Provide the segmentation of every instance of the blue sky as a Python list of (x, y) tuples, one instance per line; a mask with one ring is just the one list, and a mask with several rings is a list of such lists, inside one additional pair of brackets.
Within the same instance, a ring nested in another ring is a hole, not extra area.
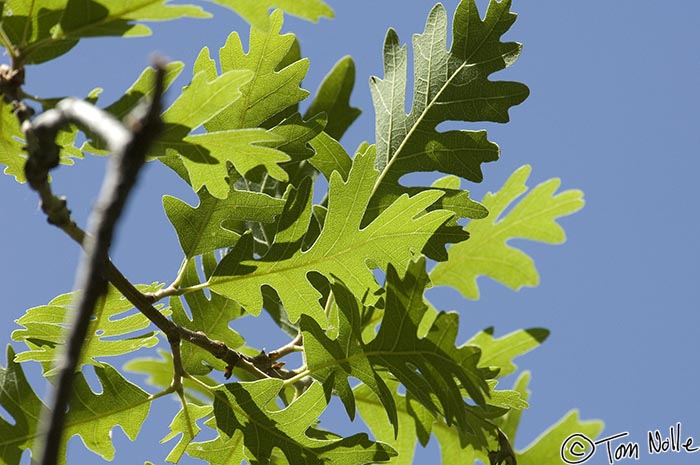
[[(700, 443), (700, 407), (697, 401), (700, 310), (698, 287), (700, 252), (697, 212), (699, 159), (700, 55), (697, 44), (700, 27), (700, 3), (688, 0), (678, 2), (514, 0), (512, 8), (520, 16), (506, 38), (525, 44), (521, 58), (497, 78), (523, 82), (531, 88), (530, 98), (511, 111), (511, 123), (463, 126), (488, 129), (490, 138), (502, 147), (501, 161), (485, 166), (485, 182), (471, 188), (475, 198), (499, 187), (513, 170), (526, 163), (534, 167), (530, 184), (560, 176), (563, 188), (583, 189), (587, 204), (582, 211), (561, 221), (567, 232), (568, 243), (555, 247), (523, 242), (515, 242), (534, 258), (541, 276), (541, 286), (513, 292), (482, 277), (480, 301), (467, 301), (452, 291), (435, 291), (436, 305), (461, 311), (461, 341), (487, 326), (495, 326), (497, 336), (519, 328), (545, 327), (553, 331), (546, 344), (517, 361), (520, 368), (533, 371), (531, 408), (525, 412), (516, 446), (521, 449), (573, 407), (579, 409), (583, 418), (605, 420), (605, 435), (625, 432), (642, 445), (641, 464), (696, 463), (698, 454), (647, 455), (646, 432), (682, 422), (683, 434)], [(42, 96), (84, 95), (95, 87), (104, 87), (101, 103), (116, 100), (148, 63), (152, 50), (190, 65), (204, 44), (215, 53), (232, 30), (248, 30), (233, 13), (206, 5), (217, 16), (213, 19), (154, 24), (154, 37), (121, 41), (102, 39), (87, 40), (57, 61), (28, 69), (28, 91)], [(337, 17), (314, 25), (288, 17), (284, 30), (295, 32), (312, 64), (304, 87), (313, 91), (334, 62), (349, 53), (357, 64), (357, 81), (352, 103), (364, 113), (342, 140), (348, 151), (364, 140), (374, 141), (374, 117), (368, 85), (369, 75), (381, 75), (381, 49), (387, 27), (395, 27), (402, 42), (410, 42), (411, 34), (421, 32), (432, 3), (412, 0), (329, 1)], [(0, 274), (4, 324), (21, 316), (26, 308), (42, 304), (71, 288), (79, 251), (66, 237), (46, 224), (33, 193), (6, 176), (0, 179), (0, 239), (5, 246)], [(147, 167), (121, 226), (112, 256), (117, 264), (134, 282), (169, 281), (174, 277), (181, 259), (177, 240), (162, 211), (161, 198), (166, 193), (196, 204), (196, 197), (162, 166)], [(55, 173), (55, 188), (67, 196), (77, 221), (83, 222), (101, 181), (105, 160), (92, 157)], [(119, 463), (140, 458), (160, 463), (166, 453), (150, 445), (166, 434), (168, 419), (153, 420), (139, 446), (116, 456)], [(270, 348), (283, 338), (270, 342), (251, 327), (245, 335), (251, 343)], [(175, 403), (163, 399), (151, 412), (174, 408)], [(608, 463), (601, 450), (588, 463)], [(117, 448), (129, 445), (121, 433), (115, 433)], [(9, 340), (8, 326), (0, 334), (3, 345)], [(437, 453), (433, 449), (419, 456), (426, 461)], [(458, 2), (444, 1), (450, 15)], [(153, 456), (141, 457), (144, 446)]]

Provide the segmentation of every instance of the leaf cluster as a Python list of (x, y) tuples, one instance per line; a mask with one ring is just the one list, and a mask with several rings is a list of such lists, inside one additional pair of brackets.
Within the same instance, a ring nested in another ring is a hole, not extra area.
[[(309, 65), (294, 34), (282, 33), (284, 12), (316, 21), (333, 13), (321, 0), (211, 0), (238, 13), (252, 24), (248, 45), (233, 31), (215, 57), (204, 47), (193, 65), (191, 78), (162, 113), (164, 131), (148, 152), (152, 162), (174, 171), (199, 197), (197, 206), (165, 194), (163, 208), (181, 247), (182, 265), (173, 282), (136, 288), (178, 327), (209, 339), (209, 346), (184, 341), (174, 352), (152, 350), (166, 340), (118, 289), (111, 286), (94, 313), (84, 345), (64, 438), (79, 434), (88, 448), (109, 461), (115, 456), (110, 430), (117, 423), (133, 440), (157, 398), (176, 392), (183, 402), (163, 441), (178, 438), (166, 460), (177, 463), (185, 454), (213, 463), (289, 463), (315, 464), (412, 463), (415, 447), (435, 436), (441, 445), (442, 463), (557, 463), (560, 439), (571, 431), (599, 434), (600, 422), (581, 422), (572, 412), (522, 452), (512, 449), (522, 410), (527, 406), (529, 373), (521, 373), (512, 389), (499, 389), (499, 379), (516, 371), (513, 359), (540, 345), (549, 333), (541, 328), (520, 330), (496, 339), (491, 328), (459, 342), (459, 313), (438, 311), (425, 295), (432, 286), (451, 286), (470, 299), (480, 297), (475, 278), (484, 274), (514, 289), (539, 283), (532, 259), (507, 241), (519, 238), (559, 244), (565, 236), (556, 220), (583, 207), (581, 191), (557, 192), (559, 180), (549, 180), (528, 191), (529, 165), (517, 170), (499, 191), (475, 202), (461, 183), (483, 181), (482, 164), (499, 159), (499, 149), (483, 130), (437, 130), (441, 122), (508, 122), (510, 108), (523, 102), (530, 92), (524, 84), (491, 79), (518, 59), (522, 45), (501, 40), (516, 19), (508, 0), (491, 0), (483, 18), (472, 0), (460, 0), (450, 27), (445, 8), (438, 3), (429, 13), (423, 33), (413, 36), (413, 76), (407, 74), (408, 49), (390, 29), (384, 44), (384, 74), (369, 80), (376, 114), (376, 143), (364, 143), (349, 153), (339, 140), (361, 112), (349, 103), (356, 73), (350, 56), (340, 59), (313, 94), (301, 86)], [(0, 37), (18, 72), (66, 53), (81, 39), (98, 36), (131, 37), (149, 33), (147, 22), (209, 15), (200, 7), (161, 0), (5, 0), (1, 5)], [(0, 464), (18, 464), (23, 450), (37, 451), (37, 420), (44, 404), (26, 380), (21, 363), (37, 361), (50, 381), (57, 370), (52, 364), (65, 341), (64, 326), (75, 292), (26, 311), (12, 337), (28, 347), (18, 354), (8, 347), (6, 367), (0, 368), (0, 403), (14, 422), (0, 417)], [(18, 182), (24, 182), (24, 134), (7, 98), (0, 105), (0, 161)], [(237, 319), (258, 317), (264, 310), (291, 338), (290, 343), (270, 352), (249, 346), (235, 328)], [(88, 154), (108, 155), (104, 142), (89, 131), (70, 127), (60, 133), (57, 141), (64, 164)], [(351, 420), (359, 413), (371, 431), (343, 437), (322, 428), (318, 421), (333, 395), (339, 398)], [(155, 71), (149, 68), (106, 111), (120, 119), (153, 95)], [(428, 186), (404, 186), (404, 175), (436, 171), (446, 176)], [(184, 63), (168, 63), (164, 83), (167, 88), (183, 77)], [(232, 366), (210, 347), (233, 349), (244, 362)], [(127, 373), (147, 374), (154, 395), (127, 379)], [(93, 392), (83, 374), (93, 366), (103, 392)], [(122, 371), (106, 358), (128, 355), (131, 359)], [(296, 351), (302, 354), (299, 366), (284, 363)], [(56, 99), (38, 99), (44, 109), (54, 107)], [(327, 180), (328, 189), (319, 193), (320, 178)], [(215, 439), (201, 440), (204, 427)], [(407, 95), (408, 81), (413, 78), (413, 96)]]

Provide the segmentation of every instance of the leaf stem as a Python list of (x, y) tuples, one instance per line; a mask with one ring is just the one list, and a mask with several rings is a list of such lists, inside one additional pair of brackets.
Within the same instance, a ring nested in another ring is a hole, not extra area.
[(297, 382), (310, 375), (311, 371), (306, 367), (302, 367), (301, 369), (300, 367), (301, 372), (285, 380), (284, 381), (284, 385), (285, 387), (293, 385)]
[(3, 27), (0, 24), (0, 42), (14, 60), (19, 56), (16, 49)]
[(210, 286), (209, 279), (206, 282), (195, 285), (184, 287), (173, 287), (172, 283), (171, 285), (158, 291), (152, 293), (146, 294), (152, 304), (166, 297), (174, 296), (178, 296), (206, 289)]
[(188, 265), (191, 259), (192, 258), (185, 257), (182, 262), (175, 278), (171, 284), (164, 288), (156, 292), (147, 294), (155, 303), (165, 297), (173, 295), (178, 295), (179, 286), (183, 279)]

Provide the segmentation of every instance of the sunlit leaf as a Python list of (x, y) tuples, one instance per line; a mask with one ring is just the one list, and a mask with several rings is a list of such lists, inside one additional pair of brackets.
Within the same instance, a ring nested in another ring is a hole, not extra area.
[(236, 221), (249, 221), (272, 222), (282, 211), (284, 204), (283, 199), (276, 199), (260, 193), (231, 189), (228, 196), (224, 199), (219, 199), (211, 196), (206, 189), (202, 188), (198, 194), (201, 203), (195, 208), (174, 197), (164, 196), (163, 203), (166, 213), (177, 232), (181, 247), (188, 258), (218, 249), (235, 245), (240, 236), (233, 227)]
[(231, 9), (237, 13), (252, 25), (262, 30), (268, 30), (274, 28), (274, 20), (268, 19), (268, 11), (273, 8), (282, 9), (285, 13), (305, 19), (316, 22), (322, 17), (333, 18), (333, 10), (325, 3), (321, 0), (258, 0), (254, 1), (242, 0), (208, 0), (212, 2)]
[[(64, 437), (59, 459), (59, 464), (65, 464), (65, 445), (72, 436), (79, 435), (86, 447), (106, 460), (113, 460), (115, 452), (111, 431), (117, 424), (133, 442), (148, 414), (150, 405), (148, 394), (121, 376), (114, 368), (106, 364), (94, 366), (101, 388), (100, 394), (91, 389), (81, 372), (76, 375), (64, 430)], [(14, 351), (8, 345), (7, 354), (7, 368), (0, 367), (0, 404), (12, 417), (13, 425), (0, 416), (0, 462), (4, 465), (18, 465), (23, 450), (28, 449), (32, 450), (37, 442), (37, 425), (41, 412), (45, 407), (29, 385), (19, 364), (14, 361)]]
[[(115, 288), (110, 286), (107, 295), (101, 299), (94, 312), (81, 353), (81, 364), (103, 365), (96, 359), (103, 357), (111, 357), (131, 353), (142, 348), (155, 346), (158, 342), (157, 336), (151, 332), (145, 332), (151, 323), (143, 314), (133, 311), (133, 305), (120, 294)], [(31, 360), (41, 362), (46, 376), (56, 373), (57, 367), (51, 368), (51, 363), (57, 358), (57, 352), (64, 343), (66, 335), (65, 326), (74, 308), (75, 293), (67, 293), (52, 299), (48, 305), (31, 308), (16, 322), (24, 328), (16, 330), (12, 333), (13, 340), (24, 342), (30, 350), (17, 354), (16, 360), (20, 362)], [(137, 286), (143, 292), (154, 292), (160, 288), (159, 283), (148, 286)]]
[[(195, 443), (190, 446), (194, 451), (205, 447), (207, 459), (216, 463), (232, 463), (226, 459), (232, 453), (238, 460), (242, 449), (246, 459), (253, 463), (268, 463), (274, 448), (282, 451), (290, 464), (316, 464), (331, 463), (341, 465), (357, 465), (386, 461), (396, 453), (384, 444), (373, 442), (363, 433), (344, 438), (320, 439), (306, 434), (327, 405), (320, 384), (314, 382), (304, 393), (283, 410), (272, 410), (267, 407), (282, 388), (283, 382), (277, 379), (267, 379), (258, 381), (228, 384), (218, 389), (214, 404), (216, 426), (220, 433), (220, 439), (209, 445)], [(231, 446), (212, 451), (214, 445)]]
[(315, 321), (302, 314), (301, 320), (308, 368), (315, 377), (323, 382), (327, 393), (334, 389), (343, 401), (350, 417), (354, 416), (354, 400), (348, 381), (350, 375), (366, 384), (382, 402), (393, 425), (398, 426), (396, 407), (390, 392), (379, 373), (387, 371), (406, 387), (406, 391), (417, 399), (434, 414), (444, 416), (448, 424), (456, 423), (462, 430), (472, 430), (474, 426), (469, 424), (469, 408), (463, 399), (462, 388), (466, 389), (470, 397), (482, 405), (486, 402), (485, 393), (489, 390), (485, 380), (493, 375), (490, 371), (477, 369), (480, 353), (478, 347), (467, 345), (456, 347), (455, 342), (459, 320), (455, 313), (439, 313), (424, 338), (418, 336), (418, 329), (427, 309), (422, 297), (428, 282), (425, 260), (410, 263), (404, 279), (400, 279), (392, 265), (387, 271), (386, 300), (383, 319), (377, 335), (370, 343), (364, 343), (361, 338), (360, 309), (356, 298), (341, 284), (331, 285), (339, 310), (338, 337), (334, 340), (329, 339)]
[[(212, 290), (237, 301), (250, 312), (258, 313), (262, 305), (261, 287), (267, 284), (276, 290), (294, 323), (302, 313), (308, 314), (323, 327), (327, 326), (326, 317), (318, 302), (320, 295), (306, 276), (313, 271), (329, 277), (336, 275), (355, 295), (363, 295), (368, 289), (372, 291), (379, 288), (368, 264), (386, 270), (389, 263), (393, 263), (398, 269), (404, 269), (415, 253), (419, 252), (434, 231), (453, 215), (449, 212), (440, 210), (426, 213), (425, 209), (434, 203), (440, 196), (439, 192), (423, 192), (412, 197), (403, 196), (398, 199), (368, 226), (359, 229), (378, 172), (373, 168), (374, 158), (372, 151), (356, 157), (346, 183), (339, 174), (334, 172), (330, 180), (328, 213), (321, 233), (308, 250), (302, 250), (300, 241), (282, 241), (278, 238), (268, 254), (257, 261), (250, 256), (251, 241), (244, 236), (232, 251), (221, 262), (209, 283)], [(308, 187), (306, 194), (299, 203), (305, 213), (302, 220), (293, 222), (289, 228), (306, 232), (311, 209)]]
[[(482, 202), (491, 213), (487, 219), (470, 222), (467, 227), (471, 237), (468, 241), (450, 247), (448, 261), (437, 264), (431, 273), (431, 279), (435, 285), (449, 285), (460, 291), (466, 297), (474, 299), (480, 297), (476, 279), (480, 275), (486, 275), (516, 290), (524, 286), (536, 286), (540, 281), (532, 259), (523, 252), (507, 243), (511, 239), (527, 239), (556, 244), (564, 242), (566, 234), (556, 221), (559, 217), (569, 215), (583, 207), (582, 191), (570, 190), (556, 193), (560, 183), (558, 179), (551, 179), (538, 185), (529, 191), (526, 185), (531, 169), (526, 165), (517, 170), (496, 194), (487, 194)], [(525, 196), (517, 202), (515, 201), (527, 192)]]

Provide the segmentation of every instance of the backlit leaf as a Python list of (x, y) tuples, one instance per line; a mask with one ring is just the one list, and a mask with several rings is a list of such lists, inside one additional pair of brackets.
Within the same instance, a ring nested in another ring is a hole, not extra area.
[(392, 395), (379, 373), (387, 371), (406, 387), (406, 391), (416, 398), (435, 415), (444, 416), (449, 424), (455, 423), (463, 430), (471, 431), (469, 406), (465, 404), (462, 388), (466, 389), (470, 397), (482, 405), (486, 402), (485, 393), (489, 390), (485, 380), (493, 375), (490, 371), (477, 368), (480, 352), (476, 346), (455, 347), (459, 317), (454, 313), (439, 313), (424, 338), (418, 336), (418, 329), (427, 309), (422, 297), (428, 282), (424, 258), (410, 264), (404, 279), (400, 279), (392, 265), (387, 271), (386, 300), (383, 319), (376, 338), (367, 344), (362, 341), (360, 320), (361, 316), (358, 300), (340, 283), (331, 285), (338, 307), (338, 335), (335, 340), (329, 339), (315, 321), (302, 314), (301, 321), (308, 367), (314, 377), (322, 381), (328, 394), (334, 389), (342, 400), (350, 416), (354, 416), (354, 399), (348, 381), (349, 376), (357, 378), (370, 388), (383, 404), (391, 423), (398, 428), (398, 418)]
[[(347, 183), (335, 172), (330, 180), (328, 213), (321, 233), (308, 250), (302, 250), (300, 242), (280, 241), (279, 237), (265, 256), (255, 261), (250, 255), (251, 241), (242, 238), (232, 252), (223, 259), (210, 281), (210, 287), (213, 291), (236, 300), (250, 312), (258, 313), (262, 305), (261, 286), (268, 285), (276, 289), (293, 323), (303, 313), (307, 313), (323, 327), (327, 326), (326, 317), (318, 302), (320, 295), (308, 279), (308, 274), (314, 271), (328, 277), (335, 274), (355, 295), (362, 295), (368, 290), (372, 291), (379, 288), (368, 264), (386, 270), (389, 262), (402, 270), (416, 253), (420, 251), (433, 232), (453, 215), (449, 212), (440, 210), (426, 213), (425, 209), (434, 203), (440, 196), (439, 192), (423, 192), (411, 197), (403, 196), (398, 199), (368, 226), (359, 229), (378, 172), (373, 167), (375, 155), (371, 152), (356, 156)], [(310, 199), (307, 192), (306, 201), (301, 201), (307, 220), (293, 222), (291, 228), (306, 232), (311, 210)]]
[(216, 131), (257, 127), (269, 118), (308, 97), (308, 91), (299, 88), (309, 66), (308, 59), (301, 59), (281, 69), (277, 66), (284, 61), (295, 40), (294, 34), (280, 34), (284, 18), (280, 11), (275, 11), (270, 18), (270, 29), (266, 32), (251, 28), (249, 51), (245, 53), (239, 34), (233, 31), (220, 53), (220, 64), (223, 73), (235, 71), (254, 73), (254, 78), (240, 88), (242, 96), (236, 100), (223, 111), (205, 125), (209, 131)]
[(187, 258), (226, 247), (232, 247), (240, 237), (233, 227), (237, 221), (249, 221), (272, 222), (281, 213), (284, 206), (284, 200), (273, 198), (265, 194), (231, 189), (226, 199), (219, 199), (210, 195), (205, 187), (198, 192), (200, 203), (195, 209), (176, 197), (164, 196), (163, 205), (167, 215), (176, 230), (182, 248)]
[(460, 291), (465, 297), (476, 299), (479, 295), (476, 279), (479, 275), (486, 275), (516, 290), (524, 286), (534, 286), (538, 284), (539, 278), (532, 259), (523, 252), (507, 244), (510, 239), (527, 239), (556, 244), (564, 242), (565, 234), (562, 228), (557, 224), (556, 219), (573, 213), (583, 207), (582, 191), (572, 190), (556, 193), (560, 183), (559, 179), (551, 179), (536, 186), (516, 203), (516, 199), (529, 191), (526, 185), (531, 169), (527, 164), (516, 171), (496, 194), (487, 194), (482, 202), (491, 213), (487, 219), (470, 222), (467, 227), (471, 237), (469, 241), (454, 245), (450, 248), (448, 261), (437, 264), (431, 273), (431, 279), (435, 285), (449, 285)]
[[(103, 357), (113, 357), (133, 352), (145, 347), (154, 347), (158, 342), (157, 336), (151, 332), (145, 332), (151, 323), (142, 313), (133, 311), (133, 305), (120, 294), (115, 288), (110, 286), (108, 293), (96, 306), (81, 353), (81, 364), (103, 365), (96, 359)], [(56, 373), (57, 368), (50, 366), (57, 356), (57, 351), (64, 343), (66, 335), (65, 326), (74, 307), (75, 293), (67, 293), (52, 299), (48, 305), (31, 308), (16, 322), (24, 328), (16, 330), (12, 333), (13, 340), (24, 342), (30, 350), (18, 354), (15, 359), (19, 362), (31, 360), (41, 362), (46, 376)], [(136, 286), (142, 292), (153, 292), (161, 288), (159, 284)]]
[(402, 191), (398, 181), (405, 174), (418, 171), (439, 171), (477, 182), (482, 180), (481, 163), (497, 160), (499, 151), (498, 146), (487, 139), (485, 131), (452, 130), (444, 132), (437, 131), (438, 124), (447, 121), (484, 121), (507, 122), (509, 108), (522, 102), (529, 94), (527, 87), (520, 83), (488, 80), (489, 75), (512, 64), (520, 54), (521, 44), (500, 42), (500, 37), (509, 29), (515, 19), (515, 14), (509, 12), (510, 1), (491, 1), (483, 21), (473, 0), (464, 0), (457, 6), (452, 27), (453, 44), (447, 49), (447, 15), (441, 3), (435, 6), (428, 17), (423, 34), (414, 35), (414, 93), (410, 112), (406, 115), (407, 61), (406, 46), (400, 46), (396, 31), (389, 29), (384, 46), (384, 78), (371, 78), (371, 87), (376, 115), (377, 167), (382, 173), (375, 187), (377, 192), (372, 202), (372, 211), (380, 211)]
[[(170, 298), (174, 322), (193, 331), (202, 331), (211, 339), (224, 342), (229, 348), (236, 349), (244, 344), (244, 339), (228, 325), (231, 321), (244, 315), (243, 309), (234, 301), (219, 295), (213, 294), (208, 298), (203, 289), (185, 294), (184, 300), (189, 310), (189, 317), (186, 312), (180, 297), (174, 296)], [(226, 364), (208, 352), (192, 344), (184, 344), (181, 349), (183, 364), (187, 371), (193, 375), (206, 375), (214, 368), (223, 371)], [(198, 285), (200, 281), (194, 260), (190, 260), (186, 266), (182, 282), (182, 286), (191, 286)], [(212, 253), (202, 256), (205, 278), (210, 276), (216, 264)]]
[(336, 63), (332, 70), (327, 74), (319, 87), (313, 100), (305, 114), (308, 117), (324, 111), (327, 115), (328, 121), (324, 131), (335, 140), (340, 140), (347, 129), (361, 113), (361, 109), (350, 106), (349, 100), (355, 81), (355, 65), (351, 57), (347, 56)]
[[(373, 442), (363, 433), (344, 438), (320, 439), (306, 434), (326, 407), (326, 403), (321, 385), (315, 382), (299, 397), (284, 409), (271, 411), (268, 407), (283, 386), (283, 381), (278, 379), (265, 379), (259, 381), (228, 384), (218, 389), (214, 404), (216, 426), (221, 436), (217, 443), (228, 446), (212, 452), (214, 444), (206, 448), (208, 460), (214, 463), (232, 463), (226, 459), (231, 453), (238, 459), (242, 450), (249, 463), (268, 463), (275, 448), (283, 452), (289, 463), (303, 465), (331, 463), (339, 465), (357, 465), (387, 461), (395, 452), (384, 444)], [(189, 446), (194, 450), (206, 446), (196, 443)]]
[(231, 9), (237, 13), (252, 25), (262, 30), (266, 31), (274, 27), (274, 20), (268, 18), (268, 11), (273, 8), (282, 9), (285, 13), (305, 19), (316, 22), (322, 17), (333, 18), (333, 10), (325, 3), (321, 0), (258, 0), (254, 1), (244, 0), (208, 0), (212, 2)]
[(199, 7), (192, 5), (173, 5), (167, 0), (131, 0), (116, 2), (109, 0), (6, 0), (3, 12), (2, 26), (13, 46), (22, 50), (27, 63), (34, 64), (53, 59), (65, 53), (77, 44), (80, 38), (100, 36), (141, 36), (150, 34), (150, 30), (143, 21), (160, 21), (191, 17), (205, 18), (211, 16)]
[[(133, 442), (148, 414), (150, 405), (148, 394), (121, 376), (113, 367), (106, 365), (95, 365), (95, 371), (101, 387), (101, 393), (93, 392), (82, 373), (77, 373), (64, 429), (64, 438), (59, 458), (59, 464), (65, 464), (65, 445), (72, 436), (79, 435), (87, 448), (108, 460), (113, 460), (115, 452), (111, 431), (117, 424)], [(8, 345), (7, 354), (7, 368), (0, 367), (0, 404), (12, 417), (14, 424), (9, 423), (0, 416), (0, 465), (18, 465), (23, 450), (28, 449), (33, 451), (37, 440), (37, 424), (41, 413), (45, 406), (29, 385), (19, 364), (14, 361), (14, 351)]]

